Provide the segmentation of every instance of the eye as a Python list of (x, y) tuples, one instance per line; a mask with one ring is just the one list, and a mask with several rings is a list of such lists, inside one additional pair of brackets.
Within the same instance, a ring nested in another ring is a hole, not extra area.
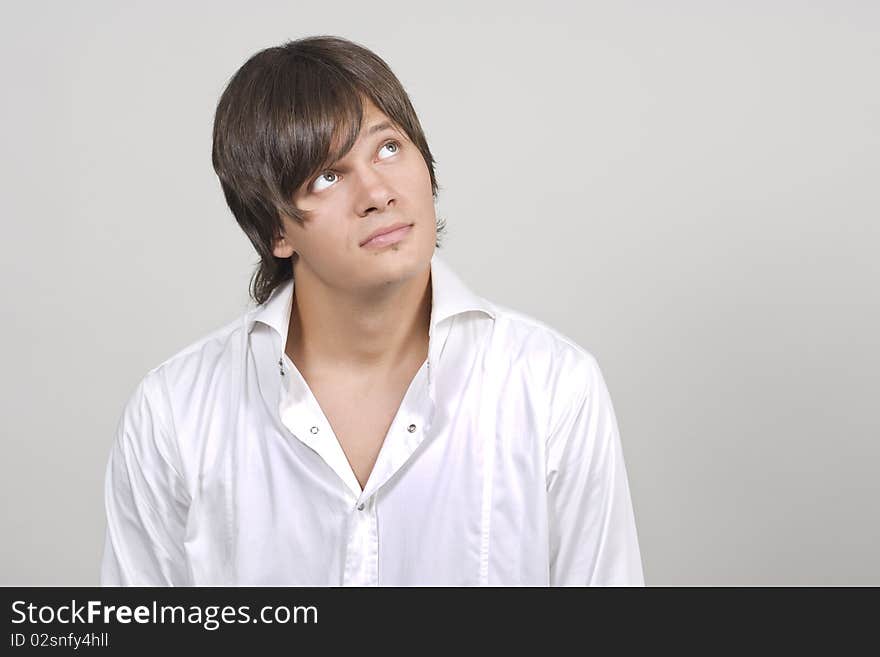
[(392, 140), (385, 143), (380, 151), (381, 152), (384, 148), (392, 147), (391, 153), (396, 154), (400, 149), (400, 145), (396, 140)]
[(319, 192), (333, 184), (337, 179), (338, 177), (336, 173), (328, 170), (319, 175), (312, 185), (312, 191)]

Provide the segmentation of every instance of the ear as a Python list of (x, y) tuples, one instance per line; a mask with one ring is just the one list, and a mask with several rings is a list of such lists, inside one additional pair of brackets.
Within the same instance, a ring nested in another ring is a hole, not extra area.
[(277, 238), (273, 247), (273, 256), (280, 258), (290, 258), (295, 253), (295, 249), (292, 244), (288, 243), (287, 237), (283, 235)]

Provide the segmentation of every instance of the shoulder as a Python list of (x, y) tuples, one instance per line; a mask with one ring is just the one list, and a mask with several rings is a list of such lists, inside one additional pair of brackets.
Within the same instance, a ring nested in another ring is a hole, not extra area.
[[(493, 364), (502, 371), (501, 377), (508, 395), (527, 394), (530, 401), (528, 405), (531, 409), (539, 408), (547, 426), (551, 428), (559, 423), (561, 417), (575, 409), (583, 407), (592, 394), (604, 390), (604, 382), (597, 358), (586, 348), (568, 335), (540, 320), (523, 312), (492, 302), (495, 315), (493, 334)], [(518, 389), (524, 393), (511, 392)]]
[(532, 367), (543, 367), (549, 376), (585, 379), (598, 369), (598, 362), (593, 353), (568, 335), (540, 320), (523, 312), (497, 303), (490, 302), (495, 314), (494, 338), (499, 342), (498, 347), (510, 355), (512, 360), (523, 360), (529, 362)]
[(247, 341), (249, 321), (252, 310), (202, 336), (181, 348), (150, 369), (144, 377), (142, 383), (147, 389), (158, 390), (169, 395), (181, 386), (192, 392), (201, 383), (215, 378), (217, 374), (237, 363)]

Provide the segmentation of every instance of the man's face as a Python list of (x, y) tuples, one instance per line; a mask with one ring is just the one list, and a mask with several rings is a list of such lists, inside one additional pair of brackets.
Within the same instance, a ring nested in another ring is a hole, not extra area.
[[(294, 277), (305, 267), (327, 285), (344, 289), (365, 289), (408, 278), (429, 266), (436, 242), (436, 217), (428, 168), (418, 148), (374, 105), (367, 101), (361, 130), (356, 143), (345, 156), (323, 172), (305, 182), (293, 197), (296, 206), (307, 212), (303, 226), (284, 216), (284, 237), (275, 244), (274, 253), (277, 257), (290, 257), (295, 251), (298, 255)], [(373, 232), (399, 223), (411, 225), (396, 243), (370, 246), (362, 244)]]

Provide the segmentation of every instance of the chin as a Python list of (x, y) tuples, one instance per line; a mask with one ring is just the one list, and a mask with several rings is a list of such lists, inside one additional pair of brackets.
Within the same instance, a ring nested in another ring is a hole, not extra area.
[(390, 278), (401, 280), (407, 279), (420, 274), (429, 268), (435, 247), (434, 242), (426, 245), (405, 240), (399, 243), (388, 246), (378, 251), (367, 253), (367, 269), (371, 270), (386, 280)]

